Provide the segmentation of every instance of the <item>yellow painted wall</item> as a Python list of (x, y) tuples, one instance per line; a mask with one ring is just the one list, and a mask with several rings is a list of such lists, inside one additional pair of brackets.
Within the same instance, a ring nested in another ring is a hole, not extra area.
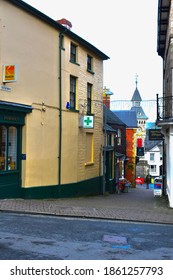
[[(33, 112), (26, 116), (26, 125), (23, 129), (23, 134), (22, 153), (26, 153), (26, 161), (22, 161), (22, 185), (27, 187), (30, 186), (42, 186), (52, 184), (57, 184), (58, 168), (58, 138), (59, 114), (58, 110), (59, 106), (58, 77), (58, 32), (36, 18), (15, 7), (7, 2), (1, 1), (1, 41), (0, 65), (18, 63), (18, 81), (14, 83), (9, 83), (5, 85), (12, 87), (12, 93), (0, 92), (0, 100), (30, 105), (33, 107)], [(45, 104), (46, 112), (42, 112), (42, 105), (43, 101)]]
[[(103, 61), (96, 57), (81, 46), (77, 46), (78, 56), (77, 64), (70, 63), (70, 48), (71, 42), (76, 43), (65, 36), (64, 41), (64, 51), (62, 51), (62, 75), (63, 79), (62, 88), (62, 97), (63, 119), (63, 138), (62, 161), (62, 183), (66, 183), (80, 181), (95, 177), (102, 175), (101, 169), (103, 137), (103, 105), (102, 101), (103, 77)], [(85, 166), (85, 148), (86, 134), (87, 130), (83, 128), (79, 128), (79, 117), (86, 114), (87, 86), (87, 82), (93, 84), (93, 94), (92, 99), (97, 101), (93, 102), (92, 112), (94, 115), (94, 129), (89, 129), (89, 132), (93, 133), (93, 139), (94, 145), (93, 150), (94, 160), (92, 165)], [(66, 109), (65, 108), (66, 102), (69, 101), (70, 84), (69, 79), (69, 75), (77, 76), (77, 110), (80, 112), (72, 112)], [(88, 72), (87, 71), (87, 53), (93, 57), (93, 67), (94, 75)]]
[[(30, 105), (34, 108), (31, 114), (26, 115), (25, 125), (23, 129), (22, 153), (26, 153), (26, 161), (22, 161), (22, 187), (58, 185), (59, 129), (59, 31), (31, 15), (5, 1), (0, 1), (0, 41), (1, 45), (0, 54), (0, 65), (7, 64), (18, 64), (18, 82), (6, 84), (13, 89), (10, 93), (0, 91), (0, 100)], [(75, 182), (99, 176), (101, 175), (101, 162), (103, 139), (102, 135), (103, 119), (102, 103), (103, 75), (103, 61), (91, 53), (81, 46), (78, 46), (78, 65), (70, 63), (70, 48), (71, 40), (64, 33), (64, 50), (61, 51), (62, 55), (62, 157), (61, 180), (62, 184)], [(93, 99), (97, 100), (93, 105), (93, 110), (95, 122), (93, 131), (94, 145), (94, 160), (92, 166), (85, 166), (85, 143), (86, 133), (85, 129), (78, 127), (79, 121), (79, 115), (86, 113), (85, 105), (87, 96), (87, 82), (93, 84)], [(70, 75), (78, 76), (77, 105), (78, 112), (72, 112), (66, 109), (66, 102), (69, 101)], [(88, 73), (86, 69), (87, 63), (87, 54), (92, 55), (94, 64), (93, 67), (95, 74)], [(0, 67), (0, 78), (2, 75), (2, 67)]]

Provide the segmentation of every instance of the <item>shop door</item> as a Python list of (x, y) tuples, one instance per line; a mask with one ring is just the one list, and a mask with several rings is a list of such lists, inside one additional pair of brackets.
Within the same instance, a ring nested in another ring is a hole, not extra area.
[(106, 179), (106, 192), (113, 192), (113, 177), (112, 166), (113, 162), (112, 157), (112, 151), (107, 151), (106, 154), (106, 177), (105, 175)]
[(21, 126), (9, 125), (2, 124), (1, 126), (0, 124), (0, 198), (19, 197), (19, 195), (21, 191)]

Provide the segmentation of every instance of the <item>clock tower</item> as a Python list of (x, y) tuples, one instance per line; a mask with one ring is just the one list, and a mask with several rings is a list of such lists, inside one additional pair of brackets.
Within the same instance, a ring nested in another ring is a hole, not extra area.
[(137, 126), (138, 126), (136, 134), (137, 136), (137, 141), (138, 145), (140, 143), (141, 146), (144, 147), (144, 143), (146, 135), (146, 122), (148, 119), (148, 118), (143, 110), (142, 106), (141, 108), (141, 103), (142, 99), (139, 92), (137, 85), (138, 85), (138, 77), (136, 74), (136, 79), (135, 84), (136, 82), (136, 87), (131, 100), (132, 101), (132, 105), (131, 109), (132, 111), (136, 111), (137, 121)]

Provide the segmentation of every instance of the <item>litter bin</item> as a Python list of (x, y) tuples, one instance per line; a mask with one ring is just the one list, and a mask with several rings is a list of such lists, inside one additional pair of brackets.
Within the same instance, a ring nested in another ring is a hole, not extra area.
[(154, 192), (154, 196), (162, 196), (162, 178), (158, 177), (157, 176), (154, 180), (154, 186), (153, 190)]

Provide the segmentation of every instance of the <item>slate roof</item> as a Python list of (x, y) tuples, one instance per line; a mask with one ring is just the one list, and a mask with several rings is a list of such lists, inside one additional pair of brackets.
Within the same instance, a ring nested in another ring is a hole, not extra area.
[(106, 130), (107, 132), (116, 133), (116, 130), (112, 128), (112, 127), (107, 124), (106, 124), (104, 128), (106, 128)]
[(142, 99), (138, 90), (137, 87), (136, 88), (132, 97), (131, 101), (142, 101)]
[(104, 118), (106, 113), (106, 118), (107, 124), (112, 125), (119, 125), (127, 127), (126, 126), (126, 124), (117, 116), (112, 112), (114, 111), (112, 111), (105, 106), (104, 107)]
[(114, 110), (113, 112), (119, 119), (125, 123), (128, 128), (135, 128), (139, 127), (137, 125), (137, 119), (136, 112), (131, 110)]

